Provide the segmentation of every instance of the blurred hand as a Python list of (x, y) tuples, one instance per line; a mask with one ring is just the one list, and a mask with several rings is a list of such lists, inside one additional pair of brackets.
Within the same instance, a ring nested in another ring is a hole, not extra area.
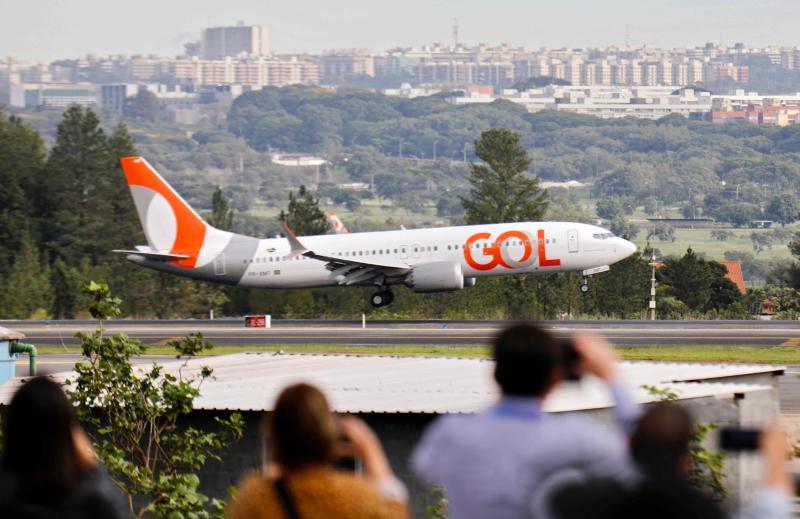
[(98, 463), (97, 457), (92, 445), (91, 441), (86, 434), (84, 430), (79, 427), (72, 428), (73, 443), (79, 460), (86, 468), (93, 467)]
[(369, 476), (377, 480), (392, 475), (392, 471), (379, 440), (377, 436), (367, 424), (362, 420), (353, 416), (348, 415), (340, 417), (339, 423), (343, 433), (352, 443), (354, 449), (357, 456), (362, 459), (365, 469)]
[(794, 488), (793, 483), (786, 466), (787, 460), (791, 458), (791, 449), (786, 435), (780, 427), (776, 426), (769, 426), (764, 429), (761, 435), (760, 442), (760, 452), (763, 459), (765, 474), (765, 486), (781, 489), (790, 494), (794, 494)]
[(617, 366), (618, 358), (611, 345), (603, 338), (597, 335), (585, 334), (578, 334), (573, 337), (573, 344), (580, 356), (583, 369), (587, 372), (607, 381), (611, 381), (617, 377)]

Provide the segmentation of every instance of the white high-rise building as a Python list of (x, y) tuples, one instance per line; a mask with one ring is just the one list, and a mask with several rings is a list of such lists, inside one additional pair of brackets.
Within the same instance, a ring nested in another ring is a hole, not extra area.
[(231, 27), (217, 27), (204, 29), (202, 36), (202, 55), (205, 60), (219, 60), (226, 57), (251, 56), (265, 56), (269, 54), (269, 31), (267, 27), (238, 25)]

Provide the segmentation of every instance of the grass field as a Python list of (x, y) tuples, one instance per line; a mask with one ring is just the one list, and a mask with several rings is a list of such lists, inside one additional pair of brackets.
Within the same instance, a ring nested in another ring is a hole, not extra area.
[[(692, 247), (696, 252), (704, 252), (708, 259), (723, 260), (725, 251), (747, 252), (755, 255), (756, 259), (766, 261), (787, 259), (791, 257), (786, 243), (775, 243), (771, 248), (755, 254), (750, 236), (753, 232), (762, 233), (769, 233), (771, 229), (747, 229), (723, 229), (734, 235), (726, 241), (720, 241), (711, 237), (711, 230), (724, 230), (722, 229), (675, 229), (675, 242), (652, 240), (651, 245), (661, 251), (662, 256), (671, 255), (682, 255), (688, 247)], [(642, 226), (635, 243), (641, 248), (647, 244), (647, 228)], [(786, 227), (795, 232), (795, 227)]]
[[(762, 363), (771, 364), (800, 364), (800, 348), (784, 347), (718, 346), (698, 346), (686, 345), (677, 347), (646, 346), (640, 347), (620, 347), (616, 349), (622, 359), (636, 361), (688, 362)], [(409, 356), (436, 357), (489, 358), (489, 349), (482, 347), (458, 346), (429, 346), (407, 345), (385, 346), (349, 346), (333, 344), (305, 344), (276, 347), (217, 346), (208, 354), (217, 355), (239, 353), (248, 351), (298, 353)], [(74, 348), (42, 347), (38, 349), (41, 355), (72, 353), (78, 351)], [(165, 347), (153, 347), (147, 350), (149, 355), (173, 355), (175, 350)]]

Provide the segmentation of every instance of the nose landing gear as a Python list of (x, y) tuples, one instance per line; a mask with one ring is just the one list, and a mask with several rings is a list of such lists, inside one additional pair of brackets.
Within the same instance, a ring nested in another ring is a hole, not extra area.
[(584, 276), (580, 286), (580, 289), (583, 294), (587, 294), (590, 288), (589, 285), (589, 278), (593, 275), (600, 273), (609, 271), (610, 267), (607, 265), (597, 267), (588, 269), (582, 271), (583, 276)]
[(374, 293), (370, 298), (370, 301), (373, 307), (382, 307), (391, 304), (393, 301), (393, 294), (389, 289)]

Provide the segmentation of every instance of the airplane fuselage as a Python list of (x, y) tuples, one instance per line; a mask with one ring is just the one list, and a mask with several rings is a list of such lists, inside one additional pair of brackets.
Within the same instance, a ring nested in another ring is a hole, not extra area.
[[(374, 286), (381, 290), (369, 298), (375, 307), (391, 304), (393, 297), (390, 286), (403, 284), (418, 292), (458, 290), (473, 285), (478, 277), (582, 270), (585, 277), (604, 270), (634, 253), (635, 245), (597, 226), (565, 222), (523, 222), (360, 233), (345, 233), (326, 235), (298, 237), (284, 222), (285, 238), (260, 239), (221, 230), (206, 223), (142, 157), (124, 157), (121, 161), (148, 244), (137, 246), (135, 250), (118, 250), (135, 263), (158, 270), (206, 281), (251, 287), (282, 289), (339, 286)], [(589, 290), (585, 280), (580, 290)]]
[[(526, 222), (507, 224), (496, 224), (311, 236), (302, 237), (303, 244), (313, 250), (345, 261), (384, 262), (406, 265), (412, 269), (420, 264), (447, 262), (459, 264), (465, 278), (531, 273), (579, 271), (612, 264), (628, 256), (635, 250), (630, 243), (597, 226), (564, 222)], [(167, 262), (150, 260), (132, 255), (130, 259), (144, 266), (207, 281), (261, 288), (306, 288), (342, 285), (339, 273), (326, 267), (327, 262), (301, 255), (293, 255), (287, 238), (260, 239), (218, 231), (209, 244), (215, 249), (214, 255), (206, 253), (205, 265), (181, 266), (179, 261)], [(388, 284), (400, 284), (403, 279), (392, 279), (389, 275)]]

